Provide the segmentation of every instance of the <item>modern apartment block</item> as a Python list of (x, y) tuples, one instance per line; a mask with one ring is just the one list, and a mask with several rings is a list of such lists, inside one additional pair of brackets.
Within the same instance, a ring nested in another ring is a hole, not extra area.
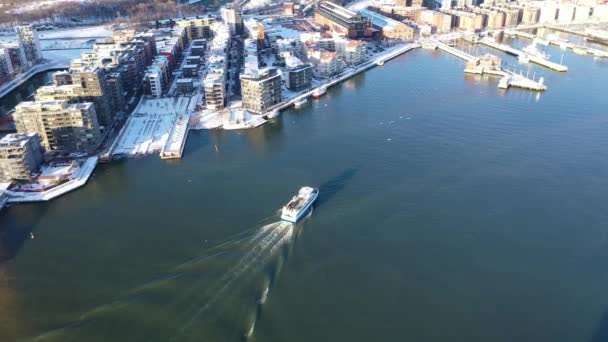
[(285, 59), (286, 65), (285, 72), (286, 84), (287, 88), (293, 91), (298, 91), (310, 88), (312, 80), (312, 65), (308, 63), (303, 63), (296, 57), (291, 56)]
[(211, 17), (197, 17), (195, 18), (185, 19), (177, 22), (177, 26), (186, 29), (186, 36), (188, 41), (191, 41), (195, 39), (206, 38), (211, 37), (211, 24), (216, 20)]
[(19, 46), (21, 52), (22, 64), (24, 65), (31, 66), (37, 64), (42, 58), (41, 48), (38, 37), (36, 29), (33, 25), (25, 25), (21, 26), (16, 26), (15, 29)]
[(22, 102), (15, 107), (15, 111), (13, 115), (18, 133), (38, 133), (41, 139), (41, 144), (47, 151), (86, 152), (92, 152), (100, 143), (101, 134), (94, 105), (90, 103), (72, 103), (64, 101), (32, 102)]
[(273, 68), (267, 68), (240, 75), (243, 107), (252, 112), (259, 113), (264, 113), (271, 107), (282, 101), (281, 80), (280, 74)]
[(223, 22), (229, 26), (230, 34), (233, 35), (239, 35), (243, 33), (244, 26), (243, 23), (240, 6), (236, 3), (230, 3), (221, 9), (221, 15)]
[(25, 180), (29, 180), (32, 174), (37, 171), (43, 160), (43, 152), (41, 147), (39, 134), (34, 133), (18, 133), (7, 135), (0, 140), (0, 181)]

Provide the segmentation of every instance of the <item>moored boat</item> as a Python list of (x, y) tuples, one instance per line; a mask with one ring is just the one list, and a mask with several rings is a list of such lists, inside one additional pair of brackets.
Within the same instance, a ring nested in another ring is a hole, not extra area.
[(295, 108), (299, 108), (305, 105), (308, 101), (306, 98), (302, 98), (300, 99), (295, 101), (294, 104)]
[(323, 86), (318, 88), (317, 88), (313, 91), (312, 96), (314, 99), (318, 99), (326, 93), (327, 89), (325, 86)]
[(305, 186), (300, 189), (297, 195), (292, 198), (282, 209), (281, 215), (281, 219), (290, 222), (295, 223), (301, 219), (306, 212), (311, 209), (314, 202), (317, 199), (319, 190), (311, 187)]
[(532, 44), (527, 46), (522, 49), (524, 52), (531, 56), (544, 59), (546, 60), (550, 58), (550, 56), (537, 48), (535, 43)]

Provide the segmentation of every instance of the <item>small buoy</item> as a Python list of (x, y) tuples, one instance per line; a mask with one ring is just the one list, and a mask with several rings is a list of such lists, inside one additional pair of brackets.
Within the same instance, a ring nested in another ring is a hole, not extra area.
[(31, 239), (34, 239), (35, 237), (32, 231), (30, 234)]

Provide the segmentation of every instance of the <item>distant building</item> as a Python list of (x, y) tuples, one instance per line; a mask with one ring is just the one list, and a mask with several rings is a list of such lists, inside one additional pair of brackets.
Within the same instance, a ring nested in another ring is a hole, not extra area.
[(537, 24), (540, 18), (540, 8), (536, 7), (524, 7), (522, 13), (522, 18), (521, 23), (527, 25)]
[(10, 58), (10, 54), (8, 49), (6, 48), (0, 47), (0, 84), (2, 83), (3, 79), (8, 78), (12, 76), (14, 72), (14, 68)]
[(21, 51), (22, 65), (26, 65), (31, 66), (39, 63), (42, 58), (41, 46), (40, 45), (36, 29), (33, 25), (25, 25), (23, 26), (16, 26), (15, 31), (17, 35), (18, 44)]
[(243, 21), (241, 15), (241, 11), (240, 7), (237, 2), (233, 3), (226, 4), (221, 10), (221, 14), (223, 22), (229, 26), (230, 34), (233, 35), (239, 35), (243, 33), (244, 26)]
[(557, 22), (561, 24), (566, 24), (570, 23), (574, 20), (574, 16), (576, 7), (573, 5), (564, 5), (559, 7), (558, 15), (557, 18)]
[(403, 23), (367, 9), (363, 9), (358, 12), (365, 17), (370, 19), (374, 27), (381, 30), (383, 38), (390, 39), (409, 40), (414, 38), (414, 28), (411, 27)]
[(43, 159), (43, 154), (40, 142), (40, 137), (35, 133), (19, 133), (7, 135), (0, 140), (0, 181), (23, 180), (29, 180), (32, 174), (37, 171)]
[(240, 74), (243, 107), (252, 112), (257, 113), (263, 113), (273, 106), (282, 102), (281, 79), (280, 75), (275, 68), (267, 68), (248, 73)]
[(13, 115), (18, 133), (37, 133), (40, 137), (42, 146), (48, 151), (83, 152), (92, 152), (99, 144), (101, 136), (94, 105), (90, 103), (77, 103), (71, 104), (65, 101), (35, 102), (22, 102), (15, 107), (15, 111)]
[(206, 38), (211, 37), (211, 32), (210, 25), (216, 20), (211, 17), (198, 17), (194, 18), (181, 20), (177, 22), (177, 26), (186, 29), (186, 36), (188, 41), (191, 41), (195, 39)]
[(342, 34), (349, 38), (362, 38), (371, 37), (373, 32), (370, 19), (345, 8), (328, 1), (322, 1), (317, 4), (314, 16), (314, 21), (320, 25), (329, 27), (330, 30), (337, 33)]
[(289, 16), (293, 16), (294, 14), (294, 3), (292, 2), (284, 2), (283, 5), (283, 15)]

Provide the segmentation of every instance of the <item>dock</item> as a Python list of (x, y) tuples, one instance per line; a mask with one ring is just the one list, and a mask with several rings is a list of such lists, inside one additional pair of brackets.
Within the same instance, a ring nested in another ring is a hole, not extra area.
[[(464, 60), (467, 62), (467, 66), (464, 70), (465, 73), (482, 75), (486, 74), (488, 75), (501, 76), (498, 87), (502, 89), (506, 89), (513, 87), (537, 91), (545, 91), (547, 88), (542, 77), (538, 82), (534, 80), (507, 70), (503, 70), (501, 66), (501, 62), (500, 58), (488, 54), (483, 56), (477, 57), (443, 43), (436, 41), (437, 47), (443, 51), (447, 52)], [(489, 61), (495, 61), (492, 63), (486, 63)]]
[[(556, 40), (546, 39), (548, 44), (555, 45), (563, 49), (569, 49), (573, 50), (577, 49), (580, 51), (586, 51), (585, 55), (591, 55), (595, 57), (608, 58), (608, 51), (587, 47), (582, 45), (578, 45), (570, 42), (560, 40)], [(504, 30), (505, 34), (530, 39), (532, 40), (541, 38), (532, 34), (515, 30)], [(567, 32), (570, 30), (566, 30), (563, 32)]]
[(438, 41), (433, 41), (437, 46), (437, 48), (441, 50), (451, 54), (464, 60), (468, 62), (473, 61), (476, 57), (463, 51), (448, 45), (442, 42)]
[(531, 90), (538, 91), (544, 91), (548, 88), (544, 84), (544, 80), (542, 77), (537, 81), (528, 78), (522, 75), (516, 74), (508, 71), (504, 71), (506, 75), (499, 81), (498, 87), (502, 89), (507, 89), (510, 87), (514, 87)]
[(163, 146), (160, 153), (160, 159), (177, 159), (182, 157), (183, 151), (188, 134), (188, 130), (189, 122), (191, 114), (189, 113), (178, 115), (176, 121), (171, 130), (167, 142)]
[(527, 54), (522, 51), (505, 44), (501, 44), (487, 39), (482, 39), (478, 42), (492, 48), (499, 50), (516, 57), (523, 56), (528, 57), (529, 61), (559, 72), (565, 72), (569, 69), (567, 66)]

